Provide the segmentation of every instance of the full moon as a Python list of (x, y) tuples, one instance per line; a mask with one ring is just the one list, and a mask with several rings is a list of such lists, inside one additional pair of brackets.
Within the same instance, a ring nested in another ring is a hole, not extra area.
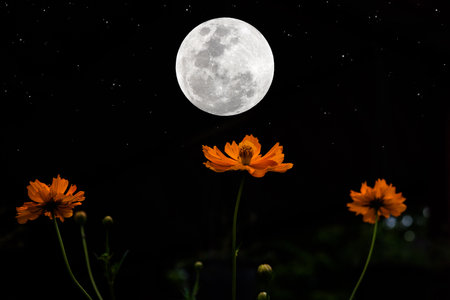
[(243, 21), (232, 18), (217, 18), (202, 23), (193, 29), (184, 39), (178, 51), (176, 59), (176, 74), (179, 85), (184, 94), (195, 106), (204, 111), (215, 115), (224, 116), (236, 115), (251, 109), (265, 96), (272, 82), (274, 71), (274, 62), (271, 48), (262, 34), (253, 26)]

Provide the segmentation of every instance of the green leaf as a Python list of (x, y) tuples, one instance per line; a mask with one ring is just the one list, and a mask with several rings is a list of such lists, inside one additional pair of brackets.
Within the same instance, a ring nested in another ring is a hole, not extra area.
[(112, 272), (113, 276), (116, 276), (120, 269), (123, 263), (129, 252), (129, 250), (127, 250), (123, 255), (120, 261), (119, 262), (112, 265)]

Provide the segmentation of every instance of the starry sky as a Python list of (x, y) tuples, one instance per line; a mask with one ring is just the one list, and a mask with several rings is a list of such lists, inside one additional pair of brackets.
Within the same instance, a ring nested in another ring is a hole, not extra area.
[[(431, 211), (430, 228), (425, 237), (448, 236), (449, 205), (448, 196), (449, 115), (445, 105), (450, 95), (450, 9), (443, 1), (404, 0), (400, 1), (229, 1), (204, 3), (193, 1), (32, 1), (0, 1), (1, 46), (0, 95), (2, 107), (0, 111), (1, 163), (6, 179), (2, 182), (3, 200), (0, 209), (2, 261), (7, 254), (21, 261), (19, 273), (11, 262), (7, 268), (16, 283), (36, 276), (47, 263), (64, 273), (60, 261), (50, 261), (50, 257), (59, 255), (50, 223), (45, 218), (20, 226), (15, 222), (15, 208), (27, 200), (26, 187), (31, 179), (49, 182), (59, 174), (86, 192), (84, 207), (92, 221), (92, 235), (102, 233), (98, 220), (109, 213), (117, 219), (118, 252), (130, 247), (133, 252), (125, 282), (135, 282), (134, 299), (144, 299), (145, 282), (162, 282), (160, 273), (180, 260), (223, 249), (226, 240), (233, 202), (240, 178), (236, 173), (215, 174), (203, 166), (202, 145), (223, 147), (226, 142), (239, 141), (248, 133), (258, 137), (264, 152), (277, 142), (284, 146), (285, 162), (293, 162), (294, 168), (284, 174), (269, 174), (263, 178), (249, 180), (244, 195), (242, 219), (258, 219), (246, 228), (258, 236), (294, 235), (317, 223), (359, 225), (362, 221), (346, 210), (350, 188), (357, 191), (364, 180), (371, 184), (378, 178), (384, 178), (406, 196), (411, 215), (418, 214), (425, 208)], [(251, 110), (237, 116), (219, 117), (200, 111), (186, 99), (178, 85), (175, 73), (175, 60), (178, 49), (185, 36), (200, 23), (218, 17), (238, 18), (256, 27), (267, 39), (274, 55), (275, 73), (271, 88), (263, 100)], [(76, 234), (76, 227), (67, 221), (66, 232)], [(72, 289), (68, 278), (62, 278), (64, 289)], [(152, 270), (132, 272), (142, 265)], [(37, 260), (33, 252), (45, 257), (45, 262)], [(9, 299), (25, 299), (12, 293)], [(102, 243), (92, 241), (94, 248)], [(31, 287), (39, 288), (40, 280)]]

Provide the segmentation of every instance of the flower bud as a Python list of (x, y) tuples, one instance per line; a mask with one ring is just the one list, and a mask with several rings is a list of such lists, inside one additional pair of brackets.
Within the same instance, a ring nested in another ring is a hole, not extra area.
[(265, 292), (260, 292), (257, 297), (257, 300), (270, 300), (270, 299), (269, 295)]
[(196, 261), (194, 265), (195, 270), (199, 271), (200, 270), (203, 268), (203, 263), (200, 261)]
[(87, 214), (83, 211), (77, 211), (74, 216), (74, 219), (77, 224), (81, 225), (81, 226), (86, 224), (87, 218)]
[(270, 265), (268, 264), (262, 264), (258, 267), (257, 272), (258, 276), (262, 278), (263, 279), (268, 281), (272, 279), (272, 269)]
[(112, 226), (113, 224), (113, 220), (111, 216), (105, 216), (102, 221), (102, 222), (104, 225), (104, 226), (108, 228)]

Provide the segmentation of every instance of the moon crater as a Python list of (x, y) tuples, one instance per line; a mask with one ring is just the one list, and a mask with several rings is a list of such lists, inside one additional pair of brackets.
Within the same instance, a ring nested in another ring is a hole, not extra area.
[(262, 34), (249, 24), (239, 20), (230, 18), (218, 18), (202, 23), (191, 31), (186, 37), (181, 45), (177, 55), (176, 64), (177, 80), (185, 96), (196, 106), (202, 110), (212, 114), (225, 116), (238, 114), (248, 110), (258, 103), (267, 93), (273, 78), (274, 66), (272, 53), (270, 47)]

